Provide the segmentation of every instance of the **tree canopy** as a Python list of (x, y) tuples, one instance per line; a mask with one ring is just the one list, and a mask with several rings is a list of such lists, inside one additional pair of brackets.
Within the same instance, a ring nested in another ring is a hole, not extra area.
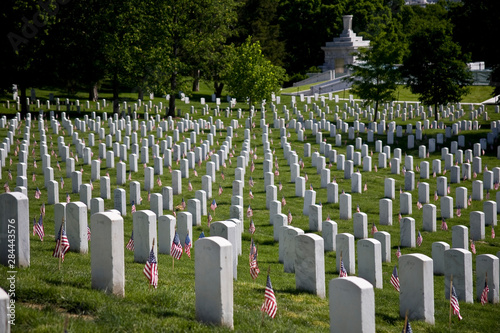
[(405, 49), (405, 45), (402, 41), (402, 36), (397, 32), (400, 31), (396, 21), (391, 20), (391, 13), (387, 11), (386, 15), (382, 16), (370, 25), (370, 32), (368, 36), (370, 40), (370, 48), (363, 48), (357, 54), (357, 63), (349, 66), (349, 68), (352, 72), (352, 76), (348, 76), (346, 80), (352, 83), (352, 90), (362, 98), (366, 104), (375, 103), (375, 116), (374, 121), (377, 121), (377, 115), (378, 105), (383, 102), (388, 102), (394, 100), (397, 85), (400, 81), (401, 77), (399, 69), (396, 65), (400, 63)]
[(274, 65), (263, 56), (259, 41), (252, 44), (250, 35), (244, 44), (238, 47), (232, 49), (226, 68), (223, 74), (224, 79), (227, 85), (230, 94), (238, 99), (245, 101), (248, 99), (250, 107), (254, 102), (266, 99), (269, 100), (273, 92), (278, 92), (285, 77), (285, 69)]
[[(436, 20), (428, 20), (417, 26), (417, 30), (410, 36), (408, 53), (404, 60), (402, 69), (404, 77), (412, 92), (419, 95), (421, 100), (424, 104), (435, 106), (459, 102), (464, 95), (468, 93), (470, 84), (472, 84), (472, 76), (466, 64), (467, 56), (462, 53), (459, 45), (453, 41), (450, 32), (451, 26), (445, 22)], [(437, 121), (439, 112), (434, 112)]]

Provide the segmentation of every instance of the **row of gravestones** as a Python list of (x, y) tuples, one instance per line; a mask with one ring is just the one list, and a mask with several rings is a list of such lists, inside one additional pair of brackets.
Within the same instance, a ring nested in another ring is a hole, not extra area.
[[(196, 256), (195, 271), (197, 317), (203, 321), (213, 322), (232, 327), (232, 280), (236, 278), (237, 257), (241, 248), (241, 220), (214, 222), (211, 227), (211, 235), (223, 237), (219, 239), (212, 237), (195, 243), (203, 249)], [(449, 279), (453, 276), (458, 299), (472, 302), (472, 257), (469, 251), (457, 246), (451, 249), (443, 242), (433, 243), (433, 260), (421, 254), (401, 256), (400, 261), (400, 314), (409, 311), (409, 319), (420, 319), (434, 323), (434, 294), (433, 273), (445, 273), (445, 295), (449, 295)], [(354, 308), (339, 307), (335, 300), (340, 296), (337, 284), (347, 287), (347, 282), (330, 281), (330, 314), (332, 329), (343, 322), (340, 318), (348, 315), (349, 320), (373, 328), (374, 298), (373, 287), (382, 289), (382, 243), (376, 239), (382, 239), (387, 243), (387, 233), (381, 233), (373, 239), (359, 239), (358, 244), (358, 275), (365, 280), (353, 279), (350, 296), (342, 298), (345, 304)], [(94, 235), (91, 252), (96, 254), (91, 257), (92, 287), (123, 296), (124, 292), (124, 248), (123, 219), (116, 210), (92, 214), (91, 225)], [(280, 251), (283, 255), (284, 270), (295, 273), (296, 289), (307, 291), (326, 298), (324, 258), (325, 239), (315, 234), (305, 234), (299, 229), (282, 225), (280, 232)], [(158, 234), (158, 246), (169, 253), (169, 246), (175, 232), (176, 224), (181, 240), (191, 233), (192, 239), (192, 223), (188, 212), (179, 213), (177, 222), (173, 216), (162, 216), (156, 221), (156, 215), (150, 211), (135, 212), (133, 225), (135, 246), (134, 261), (145, 263), (153, 240)], [(18, 232), (16, 254), (19, 266), (29, 265), (29, 225), (27, 199), (23, 194), (13, 192), (0, 195), (0, 203), (6, 212), (7, 222), (3, 223), (2, 230), (9, 224), (13, 224)], [(72, 251), (87, 253), (86, 208), (83, 203), (69, 203), (66, 208), (67, 232)], [(491, 255), (479, 255), (477, 259), (476, 273), (478, 289), (476, 295), (480, 297), (486, 275), (490, 276), (490, 302), (498, 303), (498, 258)], [(335, 238), (335, 251), (340, 252), (348, 274), (355, 274), (354, 236), (350, 234), (337, 234)], [(411, 235), (414, 240), (414, 221), (410, 218), (405, 218), (402, 223), (402, 238)], [(457, 233), (462, 241), (469, 238), (463, 235), (465, 228), (453, 230), (453, 244)], [(335, 222), (329, 221), (323, 223), (326, 230), (336, 231)], [(364, 304), (372, 304), (362, 313), (351, 310), (358, 308)], [(438, 271), (443, 268), (434, 265), (443, 264), (444, 272)], [(2, 261), (8, 257), (3, 250)], [(337, 259), (337, 271), (341, 263)]]

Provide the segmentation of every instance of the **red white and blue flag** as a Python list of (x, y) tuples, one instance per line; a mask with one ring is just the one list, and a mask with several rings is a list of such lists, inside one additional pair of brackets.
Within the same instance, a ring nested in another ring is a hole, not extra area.
[(158, 266), (155, 254), (154, 253), (154, 244), (150, 252), (150, 255), (143, 270), (144, 275), (145, 275), (149, 282), (149, 284), (157, 288), (158, 284)]
[(397, 266), (394, 266), (394, 267), (390, 280), (390, 282), (393, 286), (399, 293), (400, 290), (400, 284), (397, 270)]

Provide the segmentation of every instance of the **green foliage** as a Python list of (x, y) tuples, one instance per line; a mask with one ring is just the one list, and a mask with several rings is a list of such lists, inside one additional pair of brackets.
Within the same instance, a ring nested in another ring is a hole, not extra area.
[[(469, 91), (468, 87), (472, 82), (472, 76), (466, 65), (467, 57), (462, 53), (459, 45), (454, 42), (451, 37), (451, 26), (442, 20), (432, 19), (421, 23), (410, 37), (408, 54), (404, 60), (402, 71), (412, 92), (419, 95), (422, 103), (435, 106), (458, 102)], [(436, 111), (436, 121), (439, 116)]]
[(272, 93), (278, 92), (285, 77), (285, 70), (282, 68), (273, 64), (263, 56), (259, 42), (251, 43), (251, 37), (248, 37), (245, 43), (240, 46), (233, 49), (223, 76), (230, 94), (240, 100), (244, 100), (249, 99), (250, 106), (255, 102), (265, 99), (270, 100)]
[(371, 32), (369, 35), (371, 48), (362, 48), (357, 54), (357, 63), (348, 66), (352, 72), (352, 76), (348, 76), (346, 80), (352, 83), (352, 90), (367, 104), (375, 103), (375, 116), (374, 121), (377, 121), (377, 110), (380, 103), (394, 100), (398, 82), (400, 79), (400, 71), (396, 66), (401, 60), (404, 50), (404, 45), (401, 41), (401, 36), (397, 33), (398, 27), (396, 22), (391, 20), (390, 12), (377, 18), (374, 23), (370, 25)]

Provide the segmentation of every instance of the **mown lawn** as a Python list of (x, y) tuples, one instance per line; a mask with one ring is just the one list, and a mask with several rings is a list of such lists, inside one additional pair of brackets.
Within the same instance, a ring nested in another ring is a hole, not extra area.
[[(56, 258), (51, 257), (54, 246), (54, 215), (52, 206), (47, 206), (44, 223), (46, 235), (43, 242), (31, 235), (31, 267), (18, 270), (16, 285), (16, 325), (11, 328), (15, 332), (62, 332), (67, 320), (68, 332), (184, 332), (229, 331), (225, 328), (206, 325), (195, 320), (194, 265), (197, 248), (192, 249), (192, 260), (184, 256), (172, 267), (172, 257), (162, 254), (158, 255), (159, 271), (159, 286), (157, 290), (150, 289), (142, 272), (144, 265), (133, 262), (133, 253), (125, 250), (125, 298), (119, 298), (91, 289), (90, 254), (68, 253), (60, 270)], [(329, 317), (328, 300), (295, 289), (295, 275), (283, 272), (283, 266), (278, 260), (279, 244), (273, 241), (273, 228), (269, 223), (269, 212), (265, 207), (262, 131), (259, 125), (261, 116), (260, 110), (253, 119), (257, 126), (251, 129), (251, 148), (256, 149), (255, 172), (246, 169), (244, 196), (244, 212), (251, 203), (257, 231), (253, 237), (259, 248), (258, 261), (261, 273), (255, 282), (251, 279), (247, 260), (251, 235), (246, 231), (243, 236), (243, 255), (239, 258), (238, 280), (234, 281), (234, 330), (238, 332), (290, 331), (299, 332), (329, 332)], [(399, 195), (393, 202), (393, 226), (379, 226), (379, 200), (384, 196), (384, 180), (389, 176), (396, 180), (396, 193), (404, 184), (403, 174), (392, 175), (389, 168), (367, 173), (360, 168), (367, 191), (352, 194), (353, 214), (358, 203), (361, 211), (367, 213), (369, 226), (376, 222), (378, 230), (390, 232), (392, 241), (392, 262), (383, 264), (384, 287), (375, 291), (376, 317), (377, 332), (400, 332), (405, 319), (399, 317), (399, 295), (389, 283), (391, 273), (396, 263), (395, 252), (399, 243)], [(213, 185), (213, 194), (218, 204), (213, 221), (228, 219), (236, 160), (244, 141), (244, 123), (248, 113), (246, 105), (237, 104), (227, 118), (224, 112), (214, 116), (214, 103), (209, 103), (212, 110), (209, 115), (202, 115), (198, 95), (194, 95), (189, 105), (177, 102), (184, 116), (193, 105), (196, 112), (188, 115), (194, 119), (221, 119), (226, 127), (237, 116), (237, 108), (244, 108), (243, 115), (233, 137), (235, 156), (223, 171), (226, 178), (222, 180), (220, 170)], [(281, 212), (293, 214), (292, 225), (309, 232), (309, 219), (302, 214), (303, 199), (294, 196), (295, 184), (290, 182), (290, 173), (280, 145), (280, 129), (273, 127), (273, 116), (269, 102), (265, 118), (270, 125), (269, 140), (279, 167), (279, 176), (275, 176), (275, 184), (283, 183), (283, 190), (278, 192), (278, 200), (285, 196), (287, 203)], [(460, 304), (464, 320), (460, 322), (453, 316), (451, 332), (499, 331), (499, 305), (482, 305), (476, 300), (474, 304)], [(320, 177), (311, 163), (311, 159), (303, 157), (304, 142), (298, 142), (296, 132), (286, 129), (290, 134), (288, 141), (306, 165), (300, 175), (308, 175), (307, 189), (311, 183), (317, 192), (317, 200), (322, 202), (324, 219), (328, 216), (338, 223), (338, 232), (353, 232), (352, 221), (339, 220), (339, 204), (326, 203), (326, 188), (320, 188)], [(43, 184), (39, 144), (38, 121), (33, 121), (28, 170), (28, 177), (31, 220), (39, 214), (41, 204), (47, 200), (47, 191)], [(430, 183), (431, 202), (437, 205), (438, 231), (434, 233), (422, 232), (422, 211), (416, 208), (417, 190), (411, 191), (413, 199), (413, 217), (424, 238), (422, 246), (414, 249), (402, 248), (403, 254), (422, 253), (430, 257), (432, 242), (443, 241), (451, 244), (451, 231), (440, 231), (440, 204), (432, 199), (436, 188), (435, 179), (422, 180), (416, 172), (416, 180)], [(444, 298), (444, 277), (434, 276), (435, 325), (418, 322), (411, 322), (414, 332), (439, 332), (448, 331), (449, 302)], [(278, 304), (278, 314), (274, 320), (261, 315), (260, 306), (264, 300), (265, 276), (268, 266)], [(495, 113), (493, 107), (487, 106), (490, 121), (477, 119), (482, 125), (481, 130), (460, 133), (467, 136), (465, 149), (472, 149), (472, 142), (486, 136), (491, 120), (500, 120), (500, 115)], [(187, 180), (183, 180), (183, 193), (174, 197), (174, 206), (193, 197), (196, 190), (201, 189), (201, 178), (206, 166), (204, 161), (197, 178), (190, 171), (190, 178), (194, 191), (188, 191)], [(486, 228), (486, 240), (476, 242), (477, 254), (496, 254), (500, 249), (500, 240), (491, 238), (490, 229)], [(406, 138), (399, 138), (391, 148), (400, 148), (414, 157), (414, 165), (419, 165), (418, 147), (443, 130), (428, 130), (423, 142), (416, 142), (416, 149), (406, 150)], [(327, 252), (325, 256), (326, 288), (331, 279), (339, 277), (335, 267), (337, 253)], [(483, 202), (474, 201), (472, 207), (462, 211), (462, 216), (447, 220), (449, 228), (460, 224), (467, 225), (470, 211), (482, 209)], [(332, 178), (336, 178), (340, 191), (350, 192), (350, 184), (334, 162), (330, 168)], [(12, 156), (13, 164), (6, 160), (7, 165), (2, 170), (2, 180), (7, 183), (9, 169), (15, 179), (9, 183), (12, 190), (15, 185), (17, 157)], [(487, 150), (482, 163), (490, 169), (499, 165), (495, 148)], [(124, 221), (125, 245), (132, 231), (132, 220), (129, 203)], [(90, 181), (90, 167), (80, 158), (76, 165), (77, 170), (83, 168), (83, 184)], [(290, 96), (282, 96), (282, 104), (276, 107), (278, 117), (284, 117), (283, 104), (292, 113)], [(49, 153), (53, 148), (57, 154), (57, 139), (50, 128), (46, 131)], [(65, 175), (65, 163), (61, 163), (61, 172), (56, 167), (57, 157), (51, 156), (55, 181)], [(202, 227), (194, 227), (193, 234), (195, 241), (203, 230), (208, 237), (207, 217), (203, 216)], [(217, 131), (213, 141), (216, 149), (225, 141), (226, 129)], [(346, 145), (355, 143), (342, 133), (342, 146), (333, 148), (340, 154), (346, 154)], [(379, 164), (373, 143), (367, 143), (366, 133), (357, 133), (374, 153), (373, 166)], [(116, 170), (107, 170), (102, 162), (101, 175), (109, 171), (113, 191), (116, 187)], [(457, 184), (451, 184), (451, 196), (458, 186), (465, 186), (471, 194), (472, 184), (470, 180)], [(248, 179), (251, 174), (256, 183), (252, 189), (255, 199), (250, 201)], [(60, 190), (60, 200), (64, 201), (72, 179), (65, 179), (65, 190)], [(311, 144), (313, 152), (320, 149), (308, 130), (306, 142)], [(71, 111), (67, 116), (82, 118), (96, 108), (93, 103), (92, 110), (82, 110), (81, 115)], [(168, 168), (164, 168), (163, 185), (170, 185), (171, 177)], [(148, 209), (147, 193), (142, 191), (143, 202), (137, 209)], [(145, 172), (141, 169), (132, 178), (143, 183)], [(94, 181), (93, 197), (100, 196), (100, 183)], [(40, 200), (34, 199), (34, 190), (38, 186), (43, 194)], [(15, 132), (15, 139), (22, 140), (24, 125)], [(299, 103), (296, 108), (309, 119), (303, 103)], [(323, 131), (323, 138), (334, 146), (336, 141)], [(92, 149), (94, 156), (98, 156), (98, 137)], [(205, 140), (209, 131), (206, 129), (196, 137)], [(429, 162), (441, 156), (439, 150), (428, 158)], [(105, 209), (113, 208), (113, 200), (105, 200)], [(210, 87), (205, 87), (200, 95), (210, 96)], [(222, 98), (221, 110), (228, 108), (227, 99)], [(0, 129), (0, 141), (7, 135), (7, 129)], [(7, 276), (7, 267), (0, 267), (0, 276)], [(2, 277), (0, 287), (6, 289), (9, 283)], [(61, 132), (67, 145), (72, 142), (68, 135)], [(330, 110), (335, 110), (336, 103), (327, 101)], [(325, 118), (333, 122), (334, 113), (330, 112)], [(166, 105), (165, 98), (156, 97), (154, 103), (161, 101)], [(48, 90), (37, 92), (37, 96), (48, 95)], [(376, 136), (376, 140), (382, 140), (386, 144), (386, 136)], [(219, 183), (223, 188), (222, 196), (217, 194)], [(493, 190), (489, 195), (494, 201), (497, 191)], [(88, 132), (79, 134), (81, 139), (87, 139)], [(124, 95), (131, 103), (137, 97)], [(458, 138), (447, 138), (446, 146)], [(78, 194), (70, 194), (73, 201), (78, 200)], [(352, 124), (355, 118), (347, 116), (346, 120)], [(249, 219), (245, 218), (245, 231), (249, 226)], [(33, 157), (38, 161), (38, 168), (34, 168)], [(338, 106), (343, 113), (344, 104), (343, 100)], [(143, 121), (144, 115), (141, 108), (139, 121)], [(468, 110), (462, 119), (470, 119)], [(33, 172), (36, 176), (36, 182), (31, 181)], [(107, 124), (103, 123), (103, 128), (109, 133)], [(475, 255), (473, 255), (473, 270), (475, 270)], [(128, 192), (129, 183), (122, 187)], [(59, 122), (62, 113), (56, 112)], [(313, 105), (308, 105), (308, 110), (313, 111)], [(320, 119), (314, 111), (313, 118)], [(35, 156), (30, 155), (34, 147)]]

